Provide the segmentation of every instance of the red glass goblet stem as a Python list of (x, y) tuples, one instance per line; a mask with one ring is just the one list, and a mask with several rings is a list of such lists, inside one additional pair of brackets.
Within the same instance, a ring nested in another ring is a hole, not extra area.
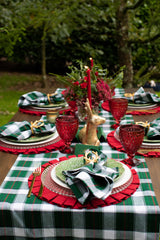
[(73, 152), (73, 148), (70, 147), (72, 141), (76, 135), (78, 128), (79, 125), (78, 118), (74, 116), (70, 115), (62, 115), (56, 118), (56, 127), (60, 137), (65, 143), (65, 145), (64, 149), (61, 150), (61, 152), (66, 153), (71, 153)]
[(113, 98), (109, 100), (109, 103), (110, 111), (113, 117), (116, 121), (116, 124), (115, 124), (110, 127), (114, 128), (117, 128), (119, 126), (121, 118), (124, 116), (127, 110), (128, 106), (128, 100), (123, 98)]
[(131, 124), (127, 124), (125, 125), (121, 125), (119, 131), (119, 135), (120, 141), (129, 158), (124, 160), (126, 163), (132, 166), (135, 166), (140, 164), (140, 162), (139, 160), (134, 158), (134, 157), (136, 153), (140, 147), (143, 141), (143, 140), (145, 133), (145, 128), (139, 125)]

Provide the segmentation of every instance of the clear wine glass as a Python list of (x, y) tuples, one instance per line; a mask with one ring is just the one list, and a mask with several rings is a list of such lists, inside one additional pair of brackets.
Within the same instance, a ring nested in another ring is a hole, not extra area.
[(78, 118), (76, 116), (68, 115), (61, 115), (56, 118), (56, 128), (61, 138), (65, 143), (65, 147), (61, 150), (59, 150), (63, 153), (72, 153), (74, 152), (74, 148), (70, 146), (72, 141), (76, 135), (78, 129), (79, 123)]
[(109, 100), (109, 103), (110, 111), (113, 117), (116, 121), (116, 124), (113, 124), (111, 127), (115, 129), (120, 125), (120, 121), (121, 119), (125, 114), (127, 110), (128, 106), (128, 100), (123, 98), (113, 98)]
[(145, 129), (143, 126), (132, 124), (128, 124), (124, 125), (121, 125), (119, 129), (119, 138), (122, 145), (128, 156), (128, 158), (124, 160), (125, 163), (130, 165), (131, 166), (136, 166), (140, 164), (140, 160), (134, 158), (134, 157), (136, 153), (140, 147), (143, 141), (143, 140), (145, 133)]

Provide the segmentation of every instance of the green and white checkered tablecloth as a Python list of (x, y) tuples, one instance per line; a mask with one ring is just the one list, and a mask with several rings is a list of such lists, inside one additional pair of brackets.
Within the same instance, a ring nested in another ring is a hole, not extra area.
[[(144, 158), (137, 156), (142, 162), (142, 164), (135, 168), (140, 179), (140, 186), (134, 194), (129, 198), (116, 205), (112, 205), (104, 207), (99, 207), (95, 209), (79, 209), (61, 208), (56, 205), (52, 205), (39, 199), (32, 194), (30, 198), (27, 198), (28, 188), (28, 178), (39, 163), (43, 164), (51, 160), (56, 159), (65, 155), (55, 151), (55, 152), (31, 155), (26, 155), (20, 154), (5, 179), (0, 188), (0, 239), (7, 239), (8, 240), (13, 239), (17, 240), (32, 239), (58, 240), (63, 239), (88, 240), (95, 239), (99, 240), (101, 239), (110, 240), (114, 239), (118, 240), (122, 239), (149, 240), (159, 240), (159, 233), (160, 211), (155, 195), (147, 166)], [(103, 142), (101, 145), (101, 150), (110, 158), (122, 160), (126, 157), (126, 154), (111, 149), (107, 142)], [(110, 113), (103, 111), (100, 113), (106, 118), (106, 122), (103, 126), (103, 131), (106, 136), (111, 130), (110, 126), (113, 122), (113, 119)], [(133, 120), (131, 115), (127, 115), (127, 121), (132, 122)]]

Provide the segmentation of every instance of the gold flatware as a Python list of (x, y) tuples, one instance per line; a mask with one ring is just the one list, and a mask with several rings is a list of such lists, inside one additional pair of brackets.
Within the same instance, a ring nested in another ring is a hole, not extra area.
[(156, 110), (152, 110), (146, 109), (147, 110), (143, 109), (134, 109), (132, 110), (127, 110), (127, 113), (130, 113), (134, 111), (143, 112), (147, 112), (145, 111), (152, 113), (156, 113)]
[[(42, 195), (44, 186), (42, 182), (41, 181), (41, 185), (39, 190), (38, 197), (41, 197)], [(43, 171), (44, 171), (51, 165), (47, 165), (44, 169)]]
[(39, 168), (36, 168), (32, 174), (33, 174), (33, 177), (31, 185), (28, 192), (27, 197), (30, 197), (31, 195), (31, 194), (34, 184), (36, 176), (39, 176), (41, 173), (41, 166), (37, 167)]
[(149, 152), (158, 152), (156, 153), (160, 152), (160, 149), (155, 149), (157, 148), (153, 149), (155, 148), (147, 148), (143, 149), (141, 148), (137, 151), (140, 153), (145, 154)]

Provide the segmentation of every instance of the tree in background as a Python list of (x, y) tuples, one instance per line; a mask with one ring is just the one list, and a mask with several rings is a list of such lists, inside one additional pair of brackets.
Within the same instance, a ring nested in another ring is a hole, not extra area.
[(25, 28), (23, 21), (19, 21), (19, 19), (17, 16), (17, 6), (15, 1), (9, 0), (1, 0), (0, 5), (0, 50), (0, 56), (6, 57), (4, 56), (10, 57), (12, 56), (14, 47), (16, 45), (17, 41), (21, 41), (21, 37), (23, 36)]
[[(103, 66), (114, 72), (121, 66), (126, 66), (124, 74), (124, 87), (129, 87), (138, 81), (143, 76), (150, 77), (144, 73), (151, 71), (150, 69), (160, 62), (158, 57), (160, 49), (159, 34), (159, 27), (160, 21), (159, 12), (160, 4), (155, 0), (110, 0), (108, 1), (100, 0), (24, 0), (2, 0), (3, 4), (0, 3), (0, 7), (4, 8), (6, 12), (0, 16), (0, 27), (4, 34), (0, 38), (1, 45), (0, 47), (2, 55), (5, 50), (6, 55), (12, 54), (21, 60), (27, 57), (34, 60), (33, 62), (41, 62), (41, 70), (45, 87), (48, 85), (46, 77), (46, 60), (48, 65), (53, 59), (55, 64), (59, 64), (58, 59), (63, 58), (67, 61), (72, 62), (78, 59), (84, 60), (91, 56)], [(133, 78), (134, 73), (135, 79)]]
[(32, 1), (28, 0), (24, 0), (26, 1), (21, 1), (21, 4), (17, 3), (17, 8), (19, 9), (19, 13), (20, 13), (19, 17), (21, 17), (22, 21), (26, 23), (26, 31), (31, 29), (32, 28), (39, 32), (40, 34), (40, 39), (36, 39), (39, 43), (39, 45), (41, 41), (41, 69), (44, 86), (44, 87), (48, 87), (48, 82), (46, 76), (46, 42), (49, 37), (51, 38), (54, 43), (56, 43), (60, 37), (62, 39), (69, 36), (73, 25), (69, 17), (71, 13), (70, 3), (71, 5), (72, 3), (72, 7), (77, 7), (77, 3), (74, 1), (66, 0), (62, 1), (56, 0), (53, 1), (49, 0), (34, 0)]
[[(150, 43), (156, 39), (160, 37), (160, 28), (159, 30), (160, 20), (158, 13), (160, 9), (160, 5), (157, 0), (139, 0), (135, 1), (131, 0), (114, 0), (115, 7), (116, 13), (117, 41), (118, 57), (120, 66), (126, 65), (124, 72), (124, 87), (133, 87), (133, 71), (132, 54), (132, 50), (133, 44), (140, 43), (138, 44)], [(147, 17), (144, 15), (147, 14)]]

